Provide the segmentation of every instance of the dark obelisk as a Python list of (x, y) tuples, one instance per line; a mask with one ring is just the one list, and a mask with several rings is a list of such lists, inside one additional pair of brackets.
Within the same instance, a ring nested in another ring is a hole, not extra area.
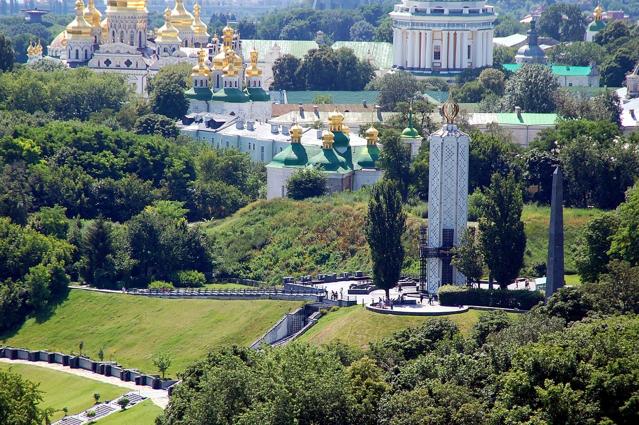
[(546, 290), (545, 294), (547, 298), (554, 294), (557, 290), (564, 286), (564, 240), (563, 217), (563, 174), (558, 166), (553, 174), (550, 223), (547, 268), (547, 273)]

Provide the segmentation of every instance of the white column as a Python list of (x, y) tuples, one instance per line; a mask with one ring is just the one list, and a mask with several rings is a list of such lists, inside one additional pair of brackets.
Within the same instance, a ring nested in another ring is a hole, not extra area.
[(426, 34), (426, 57), (425, 68), (429, 69), (432, 68), (433, 46), (433, 42), (432, 31), (427, 31)]
[(407, 62), (408, 58), (407, 54), (408, 50), (408, 35), (407, 30), (402, 30), (401, 39), (402, 37), (402, 57), (401, 61), (402, 67), (407, 67)]
[(401, 30), (394, 28), (393, 31), (393, 40), (394, 58), (393, 63), (396, 67), (402, 65), (401, 61), (402, 49)]
[(413, 32), (409, 30), (407, 32), (407, 53), (406, 51), (407, 59), (407, 67), (412, 69), (413, 65)]
[(420, 69), (425, 69), (426, 67), (427, 48), (426, 31), (421, 31), (420, 34), (421, 45), (420, 48)]
[(446, 31), (442, 31), (442, 42), (440, 48), (440, 56), (441, 68), (443, 69), (447, 68), (448, 54), (448, 32)]
[(488, 31), (484, 31), (484, 50), (485, 54), (484, 59), (484, 66), (487, 66), (489, 63), (489, 53), (490, 49), (489, 40), (489, 33)]
[(413, 30), (413, 49), (412, 53), (413, 57), (413, 67), (415, 68), (419, 68), (419, 39), (420, 35), (418, 31)]
[(468, 31), (463, 31), (462, 34), (461, 52), (462, 56), (461, 67), (465, 70), (468, 66), (468, 58), (467, 54), (468, 48)]
[(476, 44), (477, 51), (476, 55), (477, 59), (475, 66), (475, 68), (478, 68), (483, 66), (484, 51), (483, 38), (483, 32), (478, 30), (477, 35), (477, 46)]
[(462, 64), (463, 58), (463, 45), (462, 41), (463, 37), (463, 31), (458, 31), (457, 34), (457, 49), (456, 58), (457, 56), (456, 68), (459, 69), (463, 68)]
[(494, 44), (493, 39), (494, 33), (493, 29), (488, 32), (488, 45), (489, 43), (488, 58), (487, 65), (492, 66), (493, 66), (494, 58)]
[(452, 30), (448, 34), (448, 64), (447, 68), (449, 69), (453, 69), (454, 68), (453, 64), (455, 63), (455, 34)]

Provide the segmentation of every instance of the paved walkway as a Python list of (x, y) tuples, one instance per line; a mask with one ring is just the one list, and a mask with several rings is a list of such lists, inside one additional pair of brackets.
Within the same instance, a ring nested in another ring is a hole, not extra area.
[(153, 403), (163, 409), (167, 407), (169, 401), (168, 392), (165, 390), (155, 390), (145, 386), (141, 386), (137, 385), (133, 382), (126, 382), (114, 377), (109, 377), (81, 369), (73, 369), (58, 364), (42, 362), (34, 362), (23, 360), (12, 360), (5, 358), (0, 358), (0, 362), (12, 364), (22, 364), (32, 366), (45, 368), (71, 374), (82, 377), (128, 389), (133, 390), (143, 397), (151, 399)]
[[(338, 298), (351, 301), (356, 301), (360, 305), (364, 302), (368, 307), (372, 303), (385, 298), (385, 291), (381, 290), (375, 290), (369, 294), (359, 295), (348, 295), (348, 289), (351, 284), (362, 282), (348, 281), (341, 281), (314, 285), (314, 287), (328, 290), (328, 298), (330, 299), (332, 290), (338, 293)], [(431, 305), (428, 304), (428, 300), (424, 299), (423, 303), (419, 303), (419, 299), (417, 299), (417, 304), (401, 306), (395, 305), (393, 310), (408, 315), (440, 315), (460, 313), (469, 310), (466, 308), (442, 306), (435, 302)], [(398, 299), (400, 294), (397, 287), (390, 290), (390, 297), (393, 299)], [(404, 286), (402, 293), (404, 294), (417, 291), (415, 286)]]

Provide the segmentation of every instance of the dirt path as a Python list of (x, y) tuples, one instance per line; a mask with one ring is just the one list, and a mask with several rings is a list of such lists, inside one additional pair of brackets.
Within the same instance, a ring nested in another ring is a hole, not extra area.
[(167, 390), (155, 390), (145, 386), (141, 386), (137, 385), (133, 382), (126, 382), (114, 377), (108, 377), (85, 370), (81, 369), (74, 369), (58, 364), (42, 362), (34, 362), (23, 360), (12, 360), (5, 358), (0, 358), (0, 362), (11, 364), (22, 364), (32, 366), (45, 368), (57, 371), (71, 374), (85, 378), (113, 385), (135, 391), (142, 396), (151, 399), (153, 403), (163, 409), (167, 407), (169, 399)]

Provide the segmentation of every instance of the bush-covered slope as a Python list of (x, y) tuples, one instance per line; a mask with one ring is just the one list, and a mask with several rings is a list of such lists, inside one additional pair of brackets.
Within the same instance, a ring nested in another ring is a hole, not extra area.
[[(284, 199), (254, 202), (227, 219), (206, 224), (205, 231), (215, 238), (219, 256), (219, 271), (224, 275), (266, 280), (271, 283), (280, 283), (282, 276), (362, 270), (370, 271), (370, 263), (367, 244), (364, 235), (364, 223), (367, 205), (366, 191), (301, 201)], [(545, 261), (547, 246), (549, 214), (549, 207), (525, 206), (524, 219), (528, 239), (526, 261), (527, 266)], [(426, 221), (410, 212), (423, 210), (422, 205), (414, 208), (408, 208), (408, 231), (404, 239), (407, 254), (404, 269), (405, 274), (417, 276), (419, 272), (418, 257), (418, 232), (420, 223)], [(580, 228), (591, 218), (601, 212), (597, 210), (565, 209), (566, 246), (566, 261), (568, 270), (575, 269), (571, 247)]]

